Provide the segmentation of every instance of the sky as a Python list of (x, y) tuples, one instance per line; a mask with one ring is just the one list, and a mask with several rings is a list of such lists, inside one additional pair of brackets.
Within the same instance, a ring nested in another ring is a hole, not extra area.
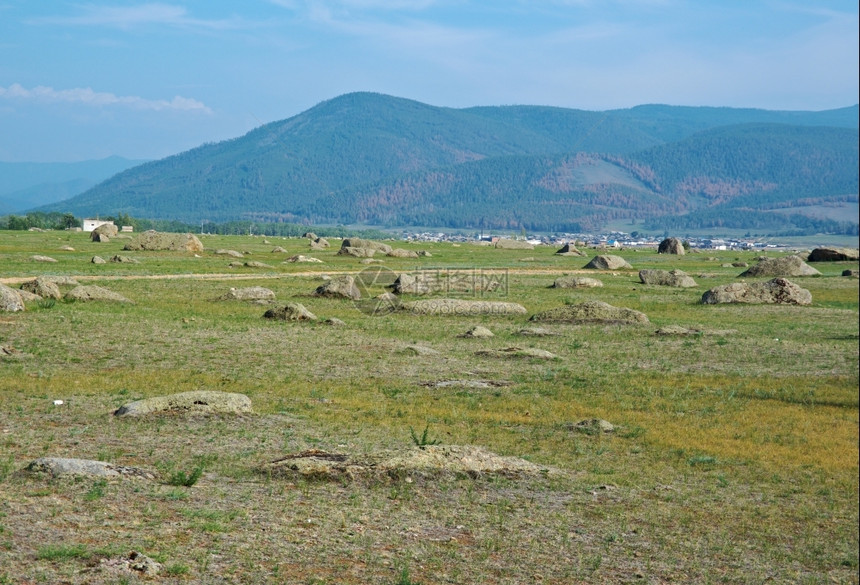
[(0, 0), (0, 161), (69, 162), (119, 156), (134, 159), (158, 159), (207, 143), (238, 137), (260, 125), (292, 117), (325, 100), (353, 91), (373, 91), (444, 107), (543, 105), (598, 111), (650, 104), (745, 107), (782, 110), (826, 110), (858, 103), (858, 4), (857, 0), (242, 0), (95, 1), (91, 0)]

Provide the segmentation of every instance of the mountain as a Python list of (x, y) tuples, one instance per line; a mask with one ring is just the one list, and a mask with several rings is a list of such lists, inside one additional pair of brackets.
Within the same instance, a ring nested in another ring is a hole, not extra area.
[(64, 200), (83, 192), (117, 173), (139, 164), (145, 161), (131, 160), (116, 156), (103, 159), (71, 163), (22, 163), (0, 162), (0, 213), (13, 213)]
[(664, 220), (690, 217), (694, 225), (703, 225), (699, 215), (720, 209), (742, 221), (745, 214), (765, 214), (775, 226), (833, 230), (846, 229), (838, 222), (811, 224), (809, 216), (772, 210), (858, 202), (858, 106), (822, 112), (781, 112), (749, 109), (685, 107), (654, 105), (602, 112), (532, 106), (440, 108), (405, 99), (370, 93), (355, 93), (328, 100), (290, 119), (266, 124), (236, 139), (208, 145), (129, 169), (68, 200), (41, 208), (84, 215), (125, 213), (132, 216), (190, 222), (236, 220), (476, 227), (572, 231), (598, 228), (610, 221), (628, 218), (652, 222), (658, 228)]

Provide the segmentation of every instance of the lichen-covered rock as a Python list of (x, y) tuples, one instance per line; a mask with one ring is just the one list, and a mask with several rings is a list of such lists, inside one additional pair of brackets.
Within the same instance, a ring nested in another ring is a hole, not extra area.
[(544, 359), (548, 360), (553, 359), (557, 359), (557, 356), (549, 351), (537, 348), (523, 348), (515, 346), (501, 349), (489, 349), (477, 351), (475, 355), (484, 357), (505, 358), (527, 358)]
[(24, 311), (25, 309), (24, 301), (17, 291), (1, 283), (0, 284), (0, 311), (5, 312), (17, 312)]
[(568, 256), (584, 256), (585, 254), (579, 250), (574, 246), (572, 244), (568, 243), (554, 253), (557, 255)]
[(391, 253), (392, 247), (387, 244), (359, 238), (347, 238), (342, 240), (341, 249), (348, 248), (358, 248), (375, 250), (383, 254)]
[(860, 260), (860, 250), (849, 248), (829, 248), (814, 248), (807, 258), (807, 262), (852, 261)]
[(337, 253), (337, 255), (348, 255), (353, 257), (362, 258), (372, 258), (375, 254), (377, 250), (371, 248), (355, 247), (349, 246), (345, 246), (340, 249)]
[(323, 263), (323, 261), (317, 258), (309, 256), (299, 255), (293, 255), (285, 262), (296, 263)]
[(139, 262), (137, 259), (122, 255), (115, 255), (108, 260), (113, 263), (129, 263), (138, 264)]
[(159, 232), (152, 230), (148, 230), (124, 246), (124, 250), (174, 251), (195, 252), (202, 252), (204, 249), (203, 245), (197, 237), (190, 233), (182, 233), (184, 234)]
[(155, 413), (172, 411), (177, 412), (190, 412), (240, 414), (253, 412), (250, 398), (244, 394), (213, 391), (189, 391), (170, 395), (153, 397), (132, 402), (122, 406), (113, 413), (117, 416), (140, 416)]
[(235, 300), (242, 301), (254, 301), (265, 300), (267, 301), (275, 299), (275, 293), (268, 288), (257, 286), (252, 287), (232, 288), (227, 292), (212, 300), (219, 301)]
[(640, 270), (639, 275), (640, 281), (645, 284), (686, 288), (697, 286), (696, 282), (688, 275), (683, 271), (675, 269), (670, 271), (645, 269), (646, 270)]
[(413, 258), (417, 259), (420, 255), (415, 251), (396, 248), (385, 254), (390, 257), (403, 258)]
[(105, 264), (108, 262), (103, 258), (97, 255), (92, 257), (91, 262), (91, 263), (96, 264)]
[(458, 336), (464, 338), (490, 338), (495, 336), (488, 328), (481, 326), (474, 326), (464, 333)]
[(440, 298), (434, 299), (420, 300), (402, 303), (398, 309), (417, 315), (458, 315), (462, 316), (475, 315), (507, 315), (526, 314), (527, 310), (520, 304), (509, 302)]
[(703, 294), (701, 302), (705, 304), (737, 303), (810, 305), (812, 301), (812, 295), (809, 291), (800, 287), (784, 278), (775, 278), (767, 282), (745, 283), (733, 283), (713, 288)]
[(773, 277), (806, 276), (813, 276), (821, 274), (818, 270), (807, 265), (799, 256), (793, 255), (779, 258), (767, 259), (760, 262), (739, 275), (739, 277)]
[(658, 247), (658, 254), (664, 254), (685, 255), (685, 250), (682, 241), (677, 238), (670, 237), (661, 241)]
[(245, 256), (240, 252), (235, 250), (227, 249), (218, 249), (213, 252), (217, 255), (224, 255), (236, 258), (242, 258)]
[(92, 242), (107, 242), (109, 239), (118, 235), (119, 231), (118, 227), (112, 223), (106, 223), (97, 227), (91, 232), (90, 236)]
[(145, 470), (137, 468), (117, 465), (103, 461), (52, 457), (43, 457), (33, 461), (27, 466), (26, 471), (34, 473), (51, 475), (53, 477), (58, 477), (66, 475), (76, 475), (102, 477), (132, 477), (150, 479), (155, 479), (155, 474)]
[(585, 269), (613, 270), (626, 269), (630, 269), (634, 268), (623, 258), (615, 255), (597, 255), (589, 263), (584, 266)]
[(582, 303), (566, 305), (545, 311), (531, 317), (531, 321), (556, 321), (580, 324), (642, 324), (649, 323), (648, 317), (643, 313), (627, 308), (618, 308), (601, 301), (587, 301)]
[(37, 277), (36, 279), (23, 283), (20, 288), (25, 291), (37, 295), (42, 298), (62, 299), (62, 294), (57, 284), (49, 279), (44, 277)]
[(267, 310), (264, 314), (263, 318), (276, 320), (295, 321), (316, 321), (318, 317), (299, 303), (288, 303), (284, 306)]
[(332, 279), (317, 288), (314, 292), (314, 296), (319, 296), (333, 298), (343, 298), (351, 300), (358, 300), (362, 297), (361, 292), (355, 282), (355, 278), (350, 275), (342, 275)]
[(125, 297), (108, 289), (94, 285), (80, 285), (63, 295), (66, 300), (79, 302), (102, 301), (126, 303), (132, 303), (134, 302)]
[(597, 279), (587, 277), (567, 276), (556, 278), (551, 288), (590, 288), (601, 287), (603, 286), (603, 282)]

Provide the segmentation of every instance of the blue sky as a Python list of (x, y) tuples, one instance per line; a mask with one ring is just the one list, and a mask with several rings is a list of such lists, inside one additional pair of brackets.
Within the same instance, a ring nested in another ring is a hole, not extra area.
[(0, 161), (75, 161), (118, 155), (133, 158), (159, 158), (210, 142), (236, 137), (261, 124), (290, 117), (324, 100), (353, 91), (374, 91), (448, 107), (521, 104), (604, 110), (654, 103), (819, 111), (858, 103), (858, 4), (855, 0), (785, 1), (581, 0), (168, 0), (157, 2), (0, 0)]

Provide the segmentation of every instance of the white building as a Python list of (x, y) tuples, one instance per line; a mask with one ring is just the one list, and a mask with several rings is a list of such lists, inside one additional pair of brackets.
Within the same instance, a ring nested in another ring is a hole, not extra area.
[(84, 218), (83, 221), (83, 231), (87, 232), (91, 232), (98, 227), (105, 224), (113, 224), (113, 221), (108, 221), (90, 218)]

